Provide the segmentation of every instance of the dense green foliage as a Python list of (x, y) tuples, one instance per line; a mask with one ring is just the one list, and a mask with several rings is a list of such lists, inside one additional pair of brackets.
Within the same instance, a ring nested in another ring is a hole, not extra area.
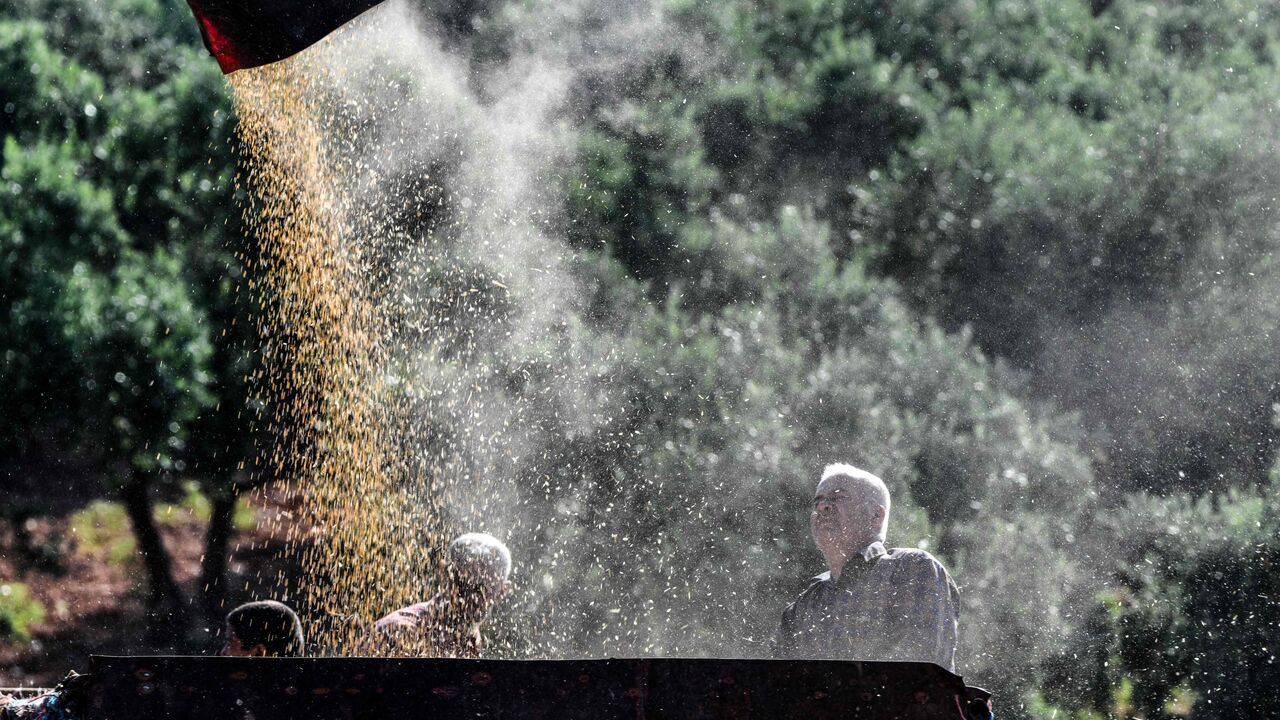
[[(192, 424), (218, 403), (219, 382), (210, 319), (230, 303), (225, 222), (236, 214), (224, 201), (230, 173), (226, 105), (218, 78), (192, 47), (174, 51), (186, 62), (117, 67), (101, 58), (118, 55), (101, 33), (121, 32), (116, 17), (90, 12), (100, 24), (81, 28), (83, 35), (52, 36), (45, 28), (67, 26), (52, 19), (80, 8), (50, 3), (31, 8), (51, 18), (45, 24), (17, 12), (0, 23), (0, 52), (4, 66), (4, 192), (0, 215), (4, 246), (5, 339), (5, 415), (24, 418), (21, 427), (3, 437), (4, 446), (20, 463), (30, 455), (53, 453), (101, 466), (108, 475), (181, 469), (209, 449), (186, 450)], [(140, 3), (132, 44), (143, 45), (154, 20), (171, 14)], [(153, 82), (129, 82), (162, 69), (170, 71)]]
[[(170, 488), (181, 473), (196, 477), (215, 498), (234, 491), (235, 469), (246, 457), (244, 334), (252, 325), (232, 321), (246, 310), (235, 302), (237, 211), (227, 200), (233, 168), (229, 106), (217, 68), (209, 66), (184, 18), (159, 4), (143, 2), (113, 9), (95, 3), (23, 2), (8, 6), (0, 17), (0, 79), (3, 192), (0, 196), (0, 263), (5, 311), (0, 318), (0, 381), (6, 388), (0, 410), (10, 421), (0, 439), (6, 475), (31, 483), (46, 474), (99, 476), (106, 490), (127, 493), (135, 524), (146, 523), (151, 491)], [(144, 547), (152, 559), (153, 607), (176, 603), (158, 535), (144, 533)], [(14, 502), (4, 514), (17, 518), (33, 509)]]
[[(1280, 538), (1275, 452), (1280, 391), (1280, 269), (1276, 263), (1276, 9), (1264, 4), (970, 0), (698, 2), (663, 2), (655, 33), (618, 50), (607, 39), (622, 12), (591, 4), (557, 13), (538, 3), (420, 2), (422, 14), (480, 85), (551, 44), (580, 64), (559, 115), (572, 145), (554, 178), (554, 227), (586, 296), (564, 334), (516, 349), (476, 339), (481, 323), (503, 324), (502, 298), (436, 329), (441, 365), (475, 363), (503, 381), (502, 402), (549, 409), (493, 431), (532, 451), (500, 467), (520, 480), (511, 542), (523, 564), (556, 574), (525, 578), (526, 616), (572, 618), (566, 652), (765, 654), (779, 610), (817, 568), (804, 523), (813, 482), (824, 462), (851, 461), (883, 475), (895, 494), (891, 543), (926, 547), (947, 563), (963, 589), (961, 673), (998, 691), (1002, 718), (1044, 714), (1228, 717), (1275, 714)], [(245, 410), (245, 308), (235, 302), (239, 237), (228, 95), (182, 8), (148, 0), (22, 0), (0, 14), (0, 252), (2, 413), (5, 481), (55, 463), (89, 465), (111, 485), (144, 476), (163, 486), (191, 476), (223, 495), (251, 445)], [(580, 423), (547, 358), (608, 358), (591, 369), (610, 397), (600, 417)], [(430, 190), (403, 183), (406, 232), (460, 243), (447, 224), (423, 219), (424, 195), (443, 218), (458, 168), (433, 164)], [(442, 437), (473, 417), (437, 420)], [(492, 473), (494, 459), (451, 459)]]
[(45, 614), (45, 609), (38, 601), (32, 598), (26, 586), (20, 583), (0, 583), (0, 641), (22, 640), (27, 638), (29, 626), (41, 620)]

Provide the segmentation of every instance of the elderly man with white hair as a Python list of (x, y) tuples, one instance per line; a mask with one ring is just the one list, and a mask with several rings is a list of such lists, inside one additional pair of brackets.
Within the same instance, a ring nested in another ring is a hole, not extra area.
[(811, 585), (784, 612), (775, 645), (775, 656), (792, 659), (831, 659), (932, 662), (954, 672), (959, 612), (958, 589), (943, 566), (926, 551), (909, 548), (886, 549), (885, 543), (890, 507), (889, 490), (879, 477), (851, 465), (837, 464), (826, 467), (815, 492), (810, 520), (812, 537), (830, 570), (813, 578)]
[(483, 649), (482, 625), (492, 607), (510, 590), (511, 555), (506, 545), (491, 535), (483, 533), (466, 533), (454, 539), (448, 547), (442, 569), (440, 590), (429, 600), (396, 610), (379, 620), (375, 626), (378, 646), (390, 654), (435, 657), (479, 657)]

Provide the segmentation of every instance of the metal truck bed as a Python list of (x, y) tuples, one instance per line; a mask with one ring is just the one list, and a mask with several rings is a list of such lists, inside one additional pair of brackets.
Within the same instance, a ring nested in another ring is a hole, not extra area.
[(86, 707), (87, 720), (181, 719), (186, 720), (314, 720), (340, 719), (455, 720), (484, 718), (510, 720), (722, 720), (782, 719), (813, 720), (857, 718), (894, 720), (986, 718), (987, 694), (965, 686), (962, 679), (932, 664), (914, 663), (692, 659), (506, 660), (343, 658), (93, 657)]

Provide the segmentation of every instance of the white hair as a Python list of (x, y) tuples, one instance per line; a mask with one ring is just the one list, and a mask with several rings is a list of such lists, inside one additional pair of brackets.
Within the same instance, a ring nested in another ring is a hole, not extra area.
[(847, 478), (855, 484), (861, 491), (860, 496), (866, 501), (872, 502), (884, 508), (884, 514), (876, 538), (881, 542), (885, 542), (891, 503), (889, 490), (881, 478), (871, 473), (849, 464), (835, 463), (826, 466), (822, 474), (819, 484), (833, 477)]
[(509, 576), (512, 564), (511, 554), (506, 545), (492, 535), (485, 533), (466, 533), (455, 538), (448, 547), (448, 564), (456, 570), (467, 568), (480, 571), (497, 580), (506, 580)]

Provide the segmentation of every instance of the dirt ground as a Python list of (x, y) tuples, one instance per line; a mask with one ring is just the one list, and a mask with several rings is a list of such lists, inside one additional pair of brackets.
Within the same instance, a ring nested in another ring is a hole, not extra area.
[[(5, 584), (20, 583), (43, 608), (44, 618), (30, 625), (27, 639), (5, 641), (0, 634), (0, 687), (52, 686), (70, 670), (86, 671), (91, 654), (213, 653), (222, 646), (221, 629), (195, 619), (188, 635), (157, 644), (147, 640), (144, 606), (145, 577), (126, 522), (122, 527), (119, 510), (105, 499), (77, 507), (55, 508), (55, 514), (30, 516), (18, 522), (0, 519), (0, 593)], [(297, 508), (296, 499), (282, 488), (270, 487), (249, 497), (233, 540), (227, 587), (230, 594), (228, 606), (252, 598), (273, 596), (270, 580), (276, 577), (281, 565), (282, 539), (265, 528), (283, 527)], [(199, 619), (197, 578), (204, 549), (205, 524), (197, 501), (157, 506), (157, 519), (172, 559), (175, 576), (192, 604), (192, 616)]]

